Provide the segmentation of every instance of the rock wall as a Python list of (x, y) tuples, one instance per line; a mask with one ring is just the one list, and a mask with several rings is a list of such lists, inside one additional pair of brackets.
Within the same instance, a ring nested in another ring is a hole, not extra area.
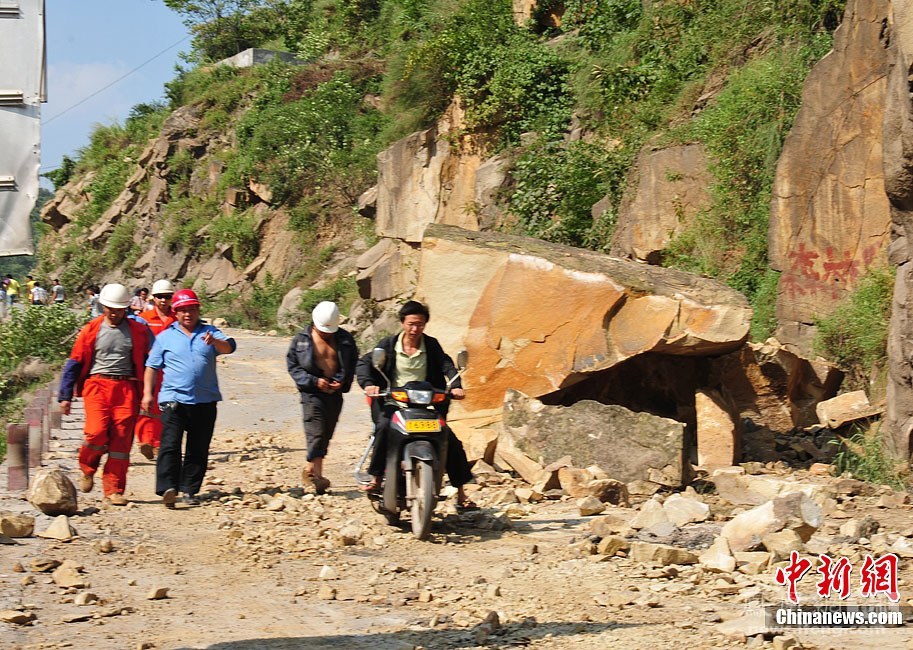
[(808, 354), (814, 336), (814, 318), (830, 314), (838, 302), (849, 294), (871, 266), (886, 264), (891, 220), (890, 206), (886, 195), (882, 153), (890, 37), (887, 25), (891, 9), (891, 0), (848, 0), (842, 25), (835, 31), (833, 50), (814, 67), (803, 88), (801, 107), (778, 162), (772, 197), (769, 233), (770, 266), (781, 272), (777, 299), (778, 339)]
[(890, 41), (885, 113), (884, 150), (884, 167), (886, 191), (891, 203), (892, 227), (891, 262), (897, 266), (893, 308), (889, 338), (889, 374), (886, 422), (887, 439), (894, 453), (904, 459), (913, 460), (913, 337), (913, 301), (910, 296), (913, 285), (913, 239), (913, 108), (910, 92), (910, 74), (913, 69), (913, 2), (909, 0), (893, 0), (888, 33)]

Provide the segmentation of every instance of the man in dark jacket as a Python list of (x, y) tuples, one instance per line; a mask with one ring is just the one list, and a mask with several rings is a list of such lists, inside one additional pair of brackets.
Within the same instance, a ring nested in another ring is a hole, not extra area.
[[(386, 351), (386, 360), (383, 372), (395, 386), (401, 386), (410, 381), (427, 381), (440, 389), (446, 385), (446, 379), (456, 376), (458, 372), (452, 360), (444, 351), (438, 340), (423, 333), (425, 326), (430, 318), (430, 312), (426, 306), (416, 301), (407, 301), (399, 311), (399, 318), (403, 329), (401, 333), (382, 339), (376, 346)], [(465, 509), (474, 509), (478, 507), (465, 496), (463, 485), (473, 479), (463, 445), (448, 426), (448, 450), (446, 468), (451, 484), (458, 489), (458, 507)], [(377, 490), (385, 468), (387, 428), (394, 408), (387, 406), (372, 412), (377, 420), (374, 451), (368, 471), (375, 478), (365, 489)], [(358, 383), (369, 397), (376, 397), (381, 390), (388, 387), (382, 375), (373, 367), (370, 352), (359, 360), (357, 368)], [(465, 395), (458, 378), (450, 386), (452, 399), (463, 399)], [(449, 402), (438, 407), (442, 417), (446, 418)]]
[(324, 493), (331, 483), (323, 474), (323, 462), (340, 415), (343, 403), (342, 394), (349, 391), (353, 380), (358, 356), (357, 346), (351, 334), (339, 327), (340, 314), (335, 302), (325, 301), (318, 304), (312, 312), (312, 324), (297, 334), (292, 341), (287, 354), (287, 369), (299, 389), (303, 413), (304, 430), (307, 443), (307, 465), (302, 474), (303, 487)]

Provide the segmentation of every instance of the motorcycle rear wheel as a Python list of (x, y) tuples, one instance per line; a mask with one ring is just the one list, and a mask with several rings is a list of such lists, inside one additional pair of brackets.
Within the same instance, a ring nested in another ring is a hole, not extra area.
[(434, 496), (434, 475), (432, 463), (425, 460), (415, 460), (411, 476), (414, 497), (411, 506), (412, 533), (419, 540), (425, 540), (430, 534), (432, 516), (436, 503)]

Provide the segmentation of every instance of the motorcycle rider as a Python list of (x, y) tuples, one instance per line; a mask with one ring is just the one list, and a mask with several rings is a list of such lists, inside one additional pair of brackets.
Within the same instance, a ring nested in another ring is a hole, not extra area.
[[(439, 389), (446, 385), (445, 379), (454, 377), (458, 372), (452, 360), (444, 351), (438, 340), (423, 333), (431, 313), (421, 302), (409, 300), (398, 310), (403, 332), (382, 339), (376, 346), (387, 352), (384, 373), (395, 386), (402, 386), (410, 381), (427, 381)], [(374, 449), (368, 471), (374, 479), (363, 489), (370, 491), (378, 489), (385, 469), (388, 427), (396, 406), (388, 403), (375, 409), (378, 399), (372, 401), (372, 415), (376, 420)], [(447, 426), (448, 450), (446, 468), (451, 484), (458, 489), (458, 509), (475, 510), (479, 507), (467, 498), (463, 486), (473, 478), (463, 445)], [(369, 397), (376, 398), (381, 390), (388, 388), (382, 375), (373, 366), (370, 351), (359, 359), (356, 370), (357, 381)], [(451, 398), (459, 400), (466, 396), (457, 378), (450, 386)], [(434, 406), (445, 420), (449, 407), (449, 402)]]

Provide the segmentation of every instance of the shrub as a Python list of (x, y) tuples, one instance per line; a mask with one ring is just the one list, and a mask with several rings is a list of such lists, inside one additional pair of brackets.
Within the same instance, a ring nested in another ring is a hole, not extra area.
[(879, 431), (879, 426), (877, 424), (867, 427), (855, 426), (853, 434), (848, 438), (840, 438), (832, 443), (838, 445), (839, 449), (835, 456), (834, 463), (839, 473), (849, 472), (854, 478), (879, 485), (889, 485), (897, 489), (904, 489), (906, 472), (903, 468), (903, 463), (895, 461), (885, 450)]
[(894, 273), (888, 268), (874, 268), (862, 279), (854, 292), (843, 301), (831, 315), (816, 321), (817, 331), (814, 347), (818, 353), (832, 360), (848, 373), (847, 383), (854, 388), (868, 388), (868, 380), (874, 369), (885, 366), (887, 359), (887, 337), (890, 318), (894, 281)]
[(351, 277), (343, 277), (332, 281), (325, 288), (307, 290), (302, 296), (297, 309), (304, 314), (310, 314), (316, 305), (323, 301), (331, 301), (336, 302), (342, 312), (347, 312), (358, 295), (355, 280)]

